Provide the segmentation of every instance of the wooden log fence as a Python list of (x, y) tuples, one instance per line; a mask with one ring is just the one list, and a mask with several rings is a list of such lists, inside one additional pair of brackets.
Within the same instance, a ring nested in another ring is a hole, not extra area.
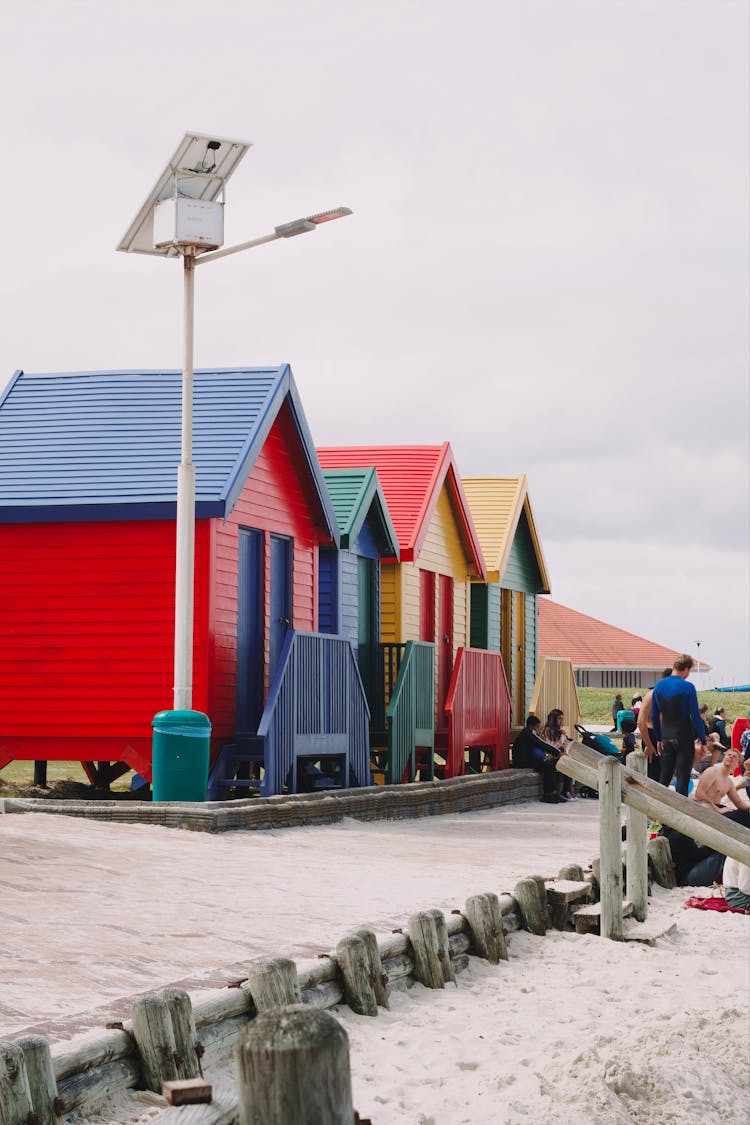
[[(620, 782), (625, 803), (638, 811), (652, 812), (652, 796), (626, 783), (630, 772), (613, 760), (593, 757), (614, 797), (596, 879), (575, 865), (563, 867), (554, 881), (534, 875), (518, 882), (513, 895), (488, 893), (471, 896), (463, 910), (444, 916), (439, 910), (423, 911), (410, 917), (408, 927), (377, 941), (373, 932), (361, 929), (340, 940), (336, 951), (303, 968), (284, 958), (262, 959), (249, 965), (246, 979), (192, 1003), (186, 992), (172, 988), (135, 1000), (130, 1021), (79, 1037), (73, 1043), (49, 1045), (33, 1036), (0, 1045), (0, 1125), (27, 1125), (30, 1120), (59, 1125), (64, 1115), (81, 1109), (115, 1092), (130, 1088), (160, 1090), (165, 1081), (196, 1078), (202, 1073), (202, 1056), (225, 1051), (239, 1042), (251, 1024), (261, 1028), (260, 1019), (273, 1019), (280, 1008), (320, 1014), (344, 1002), (361, 1013), (376, 1017), (379, 1008), (388, 1006), (388, 994), (409, 988), (418, 980), (433, 988), (442, 988), (468, 966), (470, 953), (494, 963), (507, 959), (507, 936), (522, 928), (542, 936), (551, 928), (565, 928), (574, 917), (578, 932), (592, 928), (588, 903), (599, 887), (607, 906), (602, 909), (602, 932), (616, 938), (622, 923), (622, 865), (619, 815), (613, 814)], [(232, 1121), (232, 1100), (223, 1093), (216, 1100), (214, 1116), (201, 1116), (196, 1105), (189, 1121), (195, 1125)], [(736, 852), (750, 832), (731, 823), (715, 827), (719, 814), (708, 813), (705, 835), (715, 839), (720, 827), (730, 829), (727, 839)], [(562, 771), (595, 788), (600, 779), (590, 764), (571, 755)], [(659, 851), (661, 878), (667, 882), (671, 865), (667, 840), (661, 839)], [(189, 1122), (174, 1105), (165, 1111), (164, 1122)], [(628, 869), (639, 870), (644, 860), (629, 857)], [(639, 772), (630, 771), (641, 783), (647, 781)]]
[[(65, 1114), (80, 1111), (111, 1094), (127, 1089), (143, 1088), (160, 1091), (164, 1082), (197, 1077), (203, 1070), (203, 1058), (234, 1047), (259, 1014), (283, 1006), (322, 1012), (351, 1000), (372, 1014), (387, 1006), (390, 993), (408, 989), (421, 978), (440, 989), (468, 967), (470, 953), (494, 963), (507, 959), (507, 937), (526, 925), (517, 900), (510, 893), (472, 895), (463, 909), (445, 916), (438, 910), (421, 912), (410, 919), (409, 926), (378, 940), (371, 931), (359, 930), (341, 940), (335, 954), (323, 956), (315, 964), (299, 967), (284, 958), (261, 959), (249, 965), (247, 979), (207, 995), (194, 1005), (185, 991), (171, 987), (135, 1000), (130, 1020), (77, 1037), (73, 1042), (50, 1045), (33, 1035), (11, 1043), (0, 1043), (0, 1125), (26, 1125), (30, 1119), (60, 1125)], [(536, 875), (533, 880), (536, 896), (546, 884)], [(163, 1120), (179, 1121), (176, 1105)], [(223, 1095), (216, 1107), (228, 1113)], [(194, 1105), (195, 1125), (203, 1121)], [(590, 881), (575, 885), (589, 891)], [(556, 884), (547, 884), (551, 896)]]

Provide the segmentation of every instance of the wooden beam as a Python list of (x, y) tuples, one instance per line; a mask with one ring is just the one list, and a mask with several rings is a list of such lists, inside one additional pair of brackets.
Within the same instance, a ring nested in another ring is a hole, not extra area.
[[(744, 864), (750, 865), (750, 830), (732, 821), (727, 821), (723, 815), (705, 807), (671, 789), (636, 773), (622, 765), (622, 799), (624, 804), (646, 814), (659, 823), (667, 825)], [(598, 766), (603, 756), (577, 742), (568, 745), (568, 752), (558, 760), (557, 770), (591, 788), (598, 789)]]

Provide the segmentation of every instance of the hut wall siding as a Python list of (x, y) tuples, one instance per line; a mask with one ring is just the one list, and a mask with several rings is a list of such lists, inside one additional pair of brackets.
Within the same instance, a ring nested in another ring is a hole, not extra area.
[(538, 638), (537, 623), (538, 619), (537, 606), (537, 599), (535, 595), (527, 594), (525, 601), (526, 616), (525, 627), (525, 656), (526, 678), (525, 692), (526, 700), (530, 701), (533, 693), (536, 676), (538, 653)]
[(539, 593), (543, 587), (526, 515), (523, 513), (520, 518), (509, 554), (507, 563), (501, 579), (501, 586), (507, 589), (527, 593)]
[(339, 552), (340, 562), (340, 575), (341, 591), (340, 600), (341, 610), (338, 634), (349, 640), (356, 654), (358, 645), (358, 554), (349, 550)]
[(213, 581), (216, 592), (216, 605), (214, 645), (217, 656), (211, 685), (210, 712), (216, 740), (234, 735), (236, 710), (236, 666), (239, 539), (239, 526), (264, 531), (264, 693), (269, 691), (268, 663), (270, 642), (270, 533), (285, 535), (292, 539), (292, 628), (302, 631), (316, 631), (318, 626), (318, 572), (317, 561), (319, 534), (315, 529), (316, 508), (306, 467), (300, 455), (296, 455), (298, 444), (290, 419), (284, 407), (277, 417), (230, 516), (224, 521), (216, 521)]
[(468, 614), (467, 576), (472, 568), (472, 563), (463, 541), (462, 531), (454, 513), (446, 486), (443, 486), (416, 564), (405, 564), (404, 570), (412, 573), (408, 597), (404, 597), (404, 621), (403, 635), (399, 640), (419, 640), (419, 585), (418, 570), (423, 569), (450, 576), (454, 579), (454, 611), (453, 615), (454, 651), (461, 645), (469, 646), (470, 624)]
[(380, 634), (382, 643), (398, 643), (401, 631), (400, 594), (401, 580), (401, 574), (405, 565), (393, 562), (382, 562), (380, 569)]
[(338, 631), (341, 614), (340, 609), (340, 553), (333, 548), (321, 548), (319, 554), (319, 632), (335, 635)]
[(364, 522), (356, 541), (354, 548), (359, 556), (379, 560), (387, 546), (383, 541), (374, 522), (372, 509)]
[[(92, 715), (106, 714), (107, 736), (121, 740), (150, 738), (153, 713), (173, 706), (175, 524), (169, 520), (0, 525), (0, 710), (4, 740), (85, 738), (91, 734)], [(205, 710), (207, 701), (209, 596), (208, 573), (209, 520), (196, 523), (196, 583), (194, 645), (194, 707)]]
[(501, 652), (501, 635), (500, 626), (501, 602), (500, 587), (498, 583), (492, 583), (487, 586), (487, 596), (488, 642), (486, 647), (491, 651)]
[[(383, 599), (381, 603), (381, 630), (384, 641), (403, 642), (420, 639), (420, 569), (453, 577), (453, 660), (459, 646), (470, 646), (469, 581), (467, 577), (473, 565), (463, 541), (462, 530), (454, 512), (446, 487), (442, 488), (418, 558), (414, 563), (409, 562), (398, 565), (400, 584), (398, 606), (401, 615), (400, 622), (392, 620), (386, 594), (386, 585), (390, 580), (390, 575), (386, 576), (386, 570), (393, 564), (385, 564), (383, 568)], [(438, 584), (436, 581), (433, 610), (434, 636), (438, 636)], [(435, 660), (435, 691), (437, 700), (439, 663)], [(438, 716), (438, 725), (443, 725), (443, 716)]]

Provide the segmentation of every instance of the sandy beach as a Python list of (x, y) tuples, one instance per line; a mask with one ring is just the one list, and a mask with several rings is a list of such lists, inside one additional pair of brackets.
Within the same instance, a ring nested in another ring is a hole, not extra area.
[[(479, 891), (509, 891), (524, 874), (553, 875), (565, 863), (587, 864), (598, 852), (597, 802), (578, 801), (551, 809), (536, 803), (410, 822), (367, 824), (351, 821), (329, 827), (211, 836), (36, 815), (0, 817), (0, 875), (3, 909), (0, 1038), (12, 1038), (30, 1029), (58, 1041), (128, 1014), (133, 995), (179, 981), (195, 994), (233, 978), (253, 957), (283, 953), (301, 961), (329, 951), (348, 930), (365, 924), (381, 935), (403, 924), (415, 910), (436, 906), (448, 912)], [(456, 985), (434, 993), (417, 985), (374, 1019), (360, 1018), (343, 1006), (335, 1011), (350, 1036), (355, 1107), (375, 1123), (430, 1125), (535, 1121), (672, 1123), (742, 1121), (750, 1110), (746, 1094), (750, 916), (684, 909), (690, 891), (654, 891), (648, 921), (678, 924), (652, 947), (563, 933), (511, 935), (509, 962), (494, 967), (473, 958)], [(70, 1122), (145, 1124), (157, 1110), (142, 1093), (126, 1092)], [(208, 1076), (218, 1082), (231, 1080), (232, 1058), (214, 1058)]]

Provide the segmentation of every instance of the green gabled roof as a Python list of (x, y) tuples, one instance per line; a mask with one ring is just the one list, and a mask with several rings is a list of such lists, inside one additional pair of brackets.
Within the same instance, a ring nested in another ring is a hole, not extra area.
[(322, 472), (330, 494), (333, 509), (337, 519), (341, 536), (341, 547), (348, 550), (355, 542), (372, 508), (385, 543), (384, 557), (399, 558), (398, 540), (391, 520), (377, 473), (373, 467), (363, 468), (329, 469)]

